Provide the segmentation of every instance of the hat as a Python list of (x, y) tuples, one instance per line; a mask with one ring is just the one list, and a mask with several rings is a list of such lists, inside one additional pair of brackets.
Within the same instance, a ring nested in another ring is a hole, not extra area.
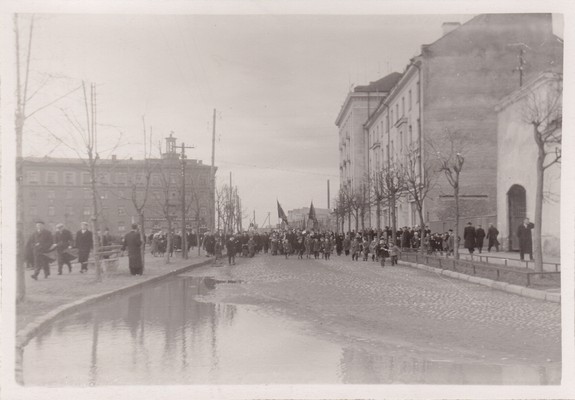
[(133, 229), (137, 229), (138, 227), (139, 226), (135, 223), (131, 225), (132, 230)]
[(64, 227), (64, 224), (62, 223), (58, 223), (56, 226), (56, 228), (59, 228)]
[(44, 224), (44, 221), (42, 220), (36, 220), (36, 222), (34, 223)]

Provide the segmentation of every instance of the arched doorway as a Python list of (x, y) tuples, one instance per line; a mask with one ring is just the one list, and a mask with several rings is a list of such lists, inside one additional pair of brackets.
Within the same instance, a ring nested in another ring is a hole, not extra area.
[(517, 234), (517, 227), (522, 224), (524, 219), (526, 216), (526, 192), (523, 186), (515, 184), (509, 190), (507, 194), (508, 202), (508, 220), (509, 234), (508, 236), (509, 240), (508, 251), (518, 251), (519, 249)]

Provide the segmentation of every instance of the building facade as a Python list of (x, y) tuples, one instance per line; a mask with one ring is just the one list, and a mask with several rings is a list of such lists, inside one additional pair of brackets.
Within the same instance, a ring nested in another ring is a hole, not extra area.
[[(527, 119), (530, 113), (537, 111), (539, 115), (550, 115), (550, 119), (542, 121), (545, 128), (556, 129), (551, 134), (555, 137), (561, 137), (561, 124), (555, 124), (560, 115), (562, 100), (562, 79), (560, 74), (545, 73), (540, 75), (509, 95), (503, 98), (496, 108), (498, 121), (498, 133), (497, 216), (497, 225), (500, 232), (500, 242), (506, 250), (518, 250), (517, 228), (526, 216), (533, 222), (535, 214), (535, 201), (537, 186), (537, 172), (536, 163), (538, 148), (535, 142), (532, 126)], [(544, 197), (542, 213), (542, 248), (544, 254), (556, 257), (560, 256), (560, 196), (561, 164), (555, 163), (544, 171)], [(546, 149), (550, 154), (546, 157), (545, 164), (553, 162), (557, 148), (560, 153), (560, 144), (549, 143)]]
[[(498, 211), (497, 180), (498, 169), (497, 114), (493, 108), (502, 98), (517, 89), (525, 82), (544, 71), (562, 71), (563, 57), (563, 45), (561, 40), (553, 34), (551, 14), (487, 14), (478, 16), (463, 24), (445, 23), (443, 36), (431, 44), (422, 45), (421, 54), (411, 59), (400, 78), (362, 125), (367, 150), (363, 162), (364, 173), (355, 172), (355, 177), (368, 176), (368, 185), (373, 192), (373, 180), (378, 171), (397, 167), (409, 158), (415, 159), (420, 175), (435, 174), (435, 182), (424, 203), (423, 210), (425, 223), (442, 230), (453, 226), (455, 215), (453, 189), (445, 177), (437, 172), (437, 151), (446, 142), (447, 132), (454, 132), (466, 143), (464, 167), (460, 177), (460, 215), (471, 220), (493, 221)], [(413, 226), (419, 224), (419, 217), (413, 200), (406, 194), (396, 206), (397, 226)], [(390, 211), (383, 206), (378, 210), (372, 206), (365, 224), (371, 227), (391, 225)], [(342, 167), (342, 131), (340, 125), (340, 168), (341, 182), (345, 183), (348, 178), (346, 169)], [(343, 119), (341, 111), (339, 121)]]
[[(111, 159), (99, 160), (96, 165), (97, 183), (97, 210), (99, 225), (103, 231), (107, 227), (112, 235), (120, 236), (129, 231), (131, 223), (139, 223), (139, 217), (134, 202), (140, 207), (146, 194), (148, 170), (150, 175), (146, 204), (144, 209), (146, 233), (167, 228), (167, 209), (175, 229), (180, 231), (182, 219), (182, 199), (186, 204), (186, 224), (189, 229), (196, 229), (198, 225), (204, 230), (214, 218), (214, 207), (210, 207), (211, 191), (210, 167), (197, 160), (185, 160), (185, 200), (182, 196), (182, 163), (174, 147), (168, 147), (161, 159), (135, 160), (120, 160), (113, 156)], [(25, 235), (33, 232), (35, 220), (42, 219), (49, 229), (54, 229), (57, 223), (63, 223), (72, 231), (78, 230), (82, 221), (90, 222), (94, 212), (91, 185), (90, 170), (85, 160), (68, 158), (42, 158), (26, 157), (23, 162), (23, 185), (24, 205), (26, 212)]]

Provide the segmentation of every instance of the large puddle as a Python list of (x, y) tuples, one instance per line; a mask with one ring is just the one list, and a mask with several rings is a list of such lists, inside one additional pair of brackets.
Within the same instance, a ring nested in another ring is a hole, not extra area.
[(558, 368), (455, 363), (447, 361), (381, 355), (342, 345), (318, 335), (311, 335), (302, 323), (268, 313), (259, 307), (196, 301), (200, 296), (206, 296), (220, 284), (242, 284), (238, 282), (181, 276), (148, 288), (115, 297), (58, 320), (32, 340), (25, 348), (23, 368), (25, 385), (76, 386), (141, 384), (357, 384), (423, 383), (444, 384), (559, 384), (560, 372)]

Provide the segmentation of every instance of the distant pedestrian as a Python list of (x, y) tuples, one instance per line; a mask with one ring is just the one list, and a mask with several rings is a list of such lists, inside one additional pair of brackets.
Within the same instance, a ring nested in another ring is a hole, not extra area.
[(517, 230), (517, 236), (519, 241), (520, 253), (520, 258), (523, 262), (525, 253), (529, 254), (530, 260), (533, 260), (532, 249), (532, 235), (531, 231), (534, 227), (534, 224), (529, 221), (529, 218), (525, 218), (523, 224), (520, 225)]
[(482, 253), (483, 243), (486, 235), (485, 231), (480, 224), (478, 227), (476, 231), (476, 246), (478, 250), (479, 253)]
[(36, 221), (36, 230), (32, 235), (31, 241), (33, 249), (34, 265), (35, 270), (31, 277), (36, 280), (41, 270), (44, 272), (44, 278), (48, 278), (50, 271), (49, 265), (50, 259), (44, 254), (50, 251), (53, 243), (53, 237), (51, 232), (46, 229), (43, 221)]
[(128, 250), (129, 270), (132, 275), (143, 275), (143, 266), (141, 254), (141, 247), (142, 243), (137, 223), (131, 225), (132, 230), (125, 235), (123, 242), (122, 251)]
[(390, 246), (389, 251), (390, 256), (391, 260), (391, 265), (393, 266), (398, 264), (398, 257), (401, 253), (401, 251), (400, 247), (396, 244), (395, 243)]
[(468, 249), (469, 253), (472, 255), (474, 251), (476, 243), (476, 231), (474, 226), (473, 226), (471, 222), (468, 222), (468, 223), (464, 230), (464, 247)]
[(69, 272), (72, 272), (71, 261), (74, 257), (68, 252), (72, 248), (73, 242), (73, 236), (71, 232), (63, 226), (65, 224), (60, 223), (56, 225), (57, 230), (54, 236), (54, 242), (56, 246), (57, 253), (58, 275), (62, 275), (63, 266), (67, 264)]
[(78, 261), (81, 265), (80, 273), (87, 272), (88, 268), (88, 261), (89, 255), (93, 247), (93, 237), (92, 232), (88, 230), (88, 222), (81, 222), (81, 229), (76, 233), (76, 237), (75, 244), (78, 251)]
[(488, 240), (488, 253), (492, 249), (490, 248), (495, 247), (497, 252), (499, 252), (499, 244), (498, 237), (499, 231), (490, 222), (486, 237)]
[(235, 265), (236, 244), (236, 240), (234, 236), (230, 236), (226, 243), (226, 248), (228, 259), (229, 266), (230, 265)]
[(343, 242), (343, 249), (346, 256), (348, 256), (350, 252), (350, 250), (352, 246), (351, 239), (349, 234), (347, 234), (344, 239)]

